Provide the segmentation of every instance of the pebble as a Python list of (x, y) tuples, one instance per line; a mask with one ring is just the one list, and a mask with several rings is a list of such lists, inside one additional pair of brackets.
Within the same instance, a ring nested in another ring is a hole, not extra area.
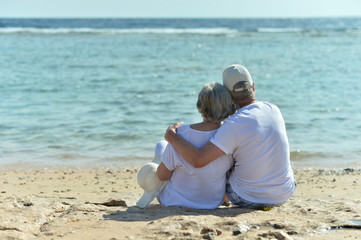
[(243, 233), (241, 229), (235, 229), (237, 230), (233, 230), (233, 235), (236, 236)]
[(209, 232), (203, 235), (203, 239), (207, 239), (210, 240), (215, 239), (216, 234), (213, 232)]

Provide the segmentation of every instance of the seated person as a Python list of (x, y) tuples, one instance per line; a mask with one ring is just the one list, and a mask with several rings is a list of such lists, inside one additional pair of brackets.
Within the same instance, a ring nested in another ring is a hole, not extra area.
[(276, 105), (268, 102), (256, 100), (254, 82), (248, 70), (243, 66), (238, 64), (229, 66), (223, 73), (223, 84), (229, 91), (233, 101), (238, 107), (236, 113), (226, 119), (215, 135), (201, 148), (177, 133), (176, 129), (180, 124), (175, 124), (167, 129), (165, 138), (187, 162), (196, 167), (206, 166), (221, 156), (231, 154), (235, 162), (234, 167), (227, 181), (226, 192), (228, 198), (233, 204), (241, 207), (258, 208), (264, 209), (282, 205), (291, 197), (295, 190), (296, 185), (290, 162), (289, 144), (284, 120), (280, 110)]
[[(165, 146), (164, 141), (159, 143), (156, 149), (164, 149), (161, 153), (161, 162), (157, 170), (157, 176), (162, 181), (168, 180), (167, 184), (163, 187), (157, 197), (162, 206), (183, 206), (196, 209), (214, 209), (224, 202), (226, 179), (226, 174), (233, 164), (233, 160), (231, 155), (224, 155), (213, 161), (209, 164), (200, 168), (196, 168), (183, 159), (176, 151), (170, 143)], [(202, 122), (189, 125), (183, 125), (177, 129), (177, 133), (200, 149), (215, 135), (223, 120), (234, 113), (234, 109), (231, 97), (227, 89), (222, 85), (218, 83), (209, 83), (204, 85), (198, 95), (197, 108), (203, 118)]]

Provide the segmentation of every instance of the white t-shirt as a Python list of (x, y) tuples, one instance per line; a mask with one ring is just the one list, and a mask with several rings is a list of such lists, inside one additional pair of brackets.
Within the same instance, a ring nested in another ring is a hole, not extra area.
[(289, 199), (295, 190), (294, 178), (289, 159), (289, 145), (284, 120), (278, 107), (267, 102), (259, 101), (239, 109), (234, 115), (225, 120), (224, 124), (219, 128), (216, 134), (210, 141), (223, 151), (226, 154), (232, 154), (235, 161), (235, 167), (229, 180), (232, 188), (241, 198), (254, 203), (275, 204), (282, 203)]
[[(187, 162), (179, 155), (171, 144), (168, 144), (162, 156), (162, 161), (168, 170), (174, 170), (171, 177), (168, 181), (166, 185), (158, 196), (158, 199), (163, 206), (183, 206), (196, 209), (214, 209), (224, 202), (226, 179), (226, 172), (232, 167), (233, 163), (231, 155), (224, 155), (201, 168), (195, 168)], [(189, 125), (182, 125), (177, 129), (177, 133), (198, 148), (202, 148), (210, 139), (215, 134), (217, 130), (204, 132), (191, 129)]]

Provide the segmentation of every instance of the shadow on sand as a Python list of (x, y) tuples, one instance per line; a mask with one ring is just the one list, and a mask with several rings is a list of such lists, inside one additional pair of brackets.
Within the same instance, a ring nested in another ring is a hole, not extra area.
[(109, 214), (104, 214), (103, 217), (104, 219), (109, 220), (126, 222), (149, 221), (153, 221), (158, 219), (165, 218), (171, 216), (196, 216), (205, 215), (203, 216), (211, 215), (221, 217), (234, 217), (241, 214), (249, 213), (257, 210), (251, 209), (236, 207), (221, 207), (216, 209), (210, 210), (206, 210), (192, 209), (184, 207), (175, 206), (167, 207), (162, 207), (158, 203), (145, 209), (142, 209), (135, 206), (128, 207), (125, 211), (117, 211), (113, 213)]

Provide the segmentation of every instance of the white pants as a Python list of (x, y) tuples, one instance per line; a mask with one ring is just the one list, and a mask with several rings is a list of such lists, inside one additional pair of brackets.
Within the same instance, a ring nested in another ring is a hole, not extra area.
[(164, 140), (159, 141), (157, 144), (156, 143), (154, 158), (152, 162), (159, 164), (161, 163), (161, 156), (164, 152), (168, 144), (168, 142)]

